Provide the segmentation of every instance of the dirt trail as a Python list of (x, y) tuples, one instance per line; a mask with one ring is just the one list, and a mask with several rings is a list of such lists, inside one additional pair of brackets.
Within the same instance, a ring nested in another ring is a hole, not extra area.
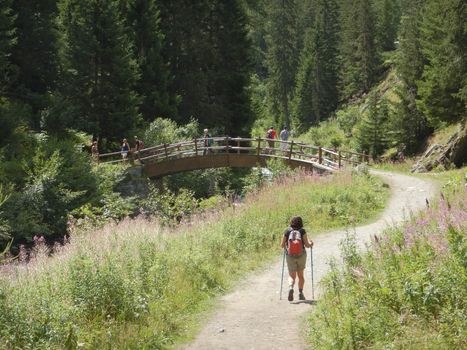
[[(248, 277), (232, 292), (222, 297), (219, 303), (219, 307), (210, 317), (193, 342), (179, 348), (184, 350), (193, 349), (212, 350), (229, 349), (253, 350), (290, 349), (306, 349), (306, 344), (301, 331), (303, 327), (305, 316), (312, 306), (311, 302), (290, 303), (286, 300), (287, 281), (284, 277), (284, 288), (282, 300), (279, 300), (280, 278), (282, 263), (282, 257), (266, 269)], [(429, 181), (403, 175), (377, 171), (372, 172), (381, 176), (391, 189), (391, 197), (386, 208), (377, 221), (371, 224), (356, 228), (356, 234), (359, 242), (362, 246), (375, 234), (380, 232), (388, 225), (402, 221), (412, 210), (414, 212), (426, 206), (425, 198), (431, 198), (436, 192), (436, 186)], [(327, 261), (331, 257), (339, 257), (338, 244), (345, 235), (345, 230), (339, 230), (315, 237), (311, 236), (315, 244), (313, 251), (315, 290), (315, 299), (320, 295), (315, 283), (328, 271)], [(306, 279), (304, 294), (310, 300), (312, 295), (310, 276), (310, 261), (309, 256), (305, 273)]]

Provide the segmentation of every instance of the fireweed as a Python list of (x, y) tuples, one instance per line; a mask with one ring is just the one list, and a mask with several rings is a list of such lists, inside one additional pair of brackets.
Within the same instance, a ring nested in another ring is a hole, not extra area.
[(463, 176), (458, 176), (454, 183), (444, 189), (437, 202), (431, 203), (429, 208), (413, 217), (400, 227), (389, 228), (380, 236), (376, 236), (366, 253), (358, 253), (354, 248), (352, 236), (344, 243), (342, 268), (332, 263), (332, 270), (322, 283), (324, 291), (322, 299), (310, 318), (309, 339), (313, 349), (459, 349), (467, 347), (467, 321), (465, 314), (467, 298), (467, 188)]
[(88, 232), (73, 232), (69, 243), (56, 249), (51, 258), (46, 249), (38, 248), (30, 263), (18, 263), (5, 266), (0, 270), (0, 349), (21, 348), (25, 349), (76, 348), (94, 349), (111, 348), (133, 349), (165, 347), (184, 334), (210, 298), (223, 292), (240, 276), (266, 262), (278, 253), (278, 246), (282, 231), (293, 215), (302, 215), (311, 235), (322, 230), (341, 226), (351, 217), (357, 222), (364, 220), (384, 206), (387, 191), (381, 182), (371, 177), (343, 173), (330, 177), (309, 176), (304, 174), (297, 177), (283, 179), (247, 196), (242, 206), (195, 217), (188, 223), (174, 228), (164, 228), (160, 223), (139, 218), (125, 221)]

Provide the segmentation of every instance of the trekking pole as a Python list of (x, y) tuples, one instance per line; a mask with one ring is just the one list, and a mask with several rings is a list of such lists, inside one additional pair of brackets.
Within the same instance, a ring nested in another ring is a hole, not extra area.
[(283, 282), (284, 268), (285, 262), (285, 258), (286, 252), (284, 247), (283, 259), (282, 268), (281, 278), (280, 291), (280, 300), (282, 300), (282, 296)]
[(310, 247), (310, 254), (311, 270), (311, 274), (312, 292), (312, 298), (314, 301), (314, 282), (313, 265), (313, 247)]

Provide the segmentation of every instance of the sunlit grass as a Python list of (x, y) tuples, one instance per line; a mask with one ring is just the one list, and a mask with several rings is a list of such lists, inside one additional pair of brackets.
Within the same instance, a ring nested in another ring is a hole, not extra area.
[(409, 158), (402, 162), (384, 162), (380, 163), (372, 164), (371, 168), (375, 169), (400, 173), (407, 174), (411, 173), (411, 169), (415, 163), (415, 159)]

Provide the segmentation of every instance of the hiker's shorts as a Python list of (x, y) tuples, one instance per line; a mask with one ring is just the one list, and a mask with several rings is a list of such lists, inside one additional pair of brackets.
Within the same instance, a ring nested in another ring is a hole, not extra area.
[(300, 270), (304, 270), (306, 266), (306, 263), (307, 255), (305, 250), (304, 252), (301, 256), (297, 257), (286, 255), (287, 266), (290, 273), (291, 272), (295, 272)]

